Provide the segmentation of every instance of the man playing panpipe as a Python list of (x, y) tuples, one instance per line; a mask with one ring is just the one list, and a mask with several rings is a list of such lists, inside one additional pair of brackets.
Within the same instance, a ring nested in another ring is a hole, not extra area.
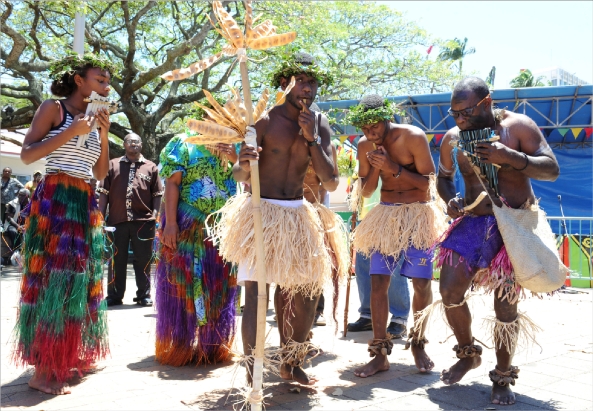
[[(373, 358), (368, 364), (355, 370), (355, 375), (364, 378), (389, 369), (388, 355), (392, 348), (391, 336), (386, 331), (388, 316), (388, 291), (392, 275), (402, 275), (412, 279), (414, 291), (412, 306), (415, 315), (432, 303), (432, 252), (430, 248), (446, 228), (444, 207), (438, 207), (434, 175), (435, 170), (426, 136), (418, 127), (392, 123), (395, 109), (390, 102), (377, 95), (368, 95), (362, 99), (359, 105), (351, 109), (348, 117), (349, 123), (362, 130), (365, 136), (359, 141), (359, 172), (363, 197), (371, 197), (381, 179), (381, 202), (370, 211), (357, 228), (354, 235), (354, 248), (370, 258), (371, 294), (371, 312), (374, 334), (373, 340), (369, 341), (368, 351)], [(407, 347), (411, 347), (417, 368), (422, 372), (429, 372), (435, 366), (425, 351), (424, 326), (416, 324), (410, 333)]]
[[(331, 82), (331, 77), (322, 71), (309, 54), (299, 53), (290, 60), (284, 62), (273, 77), (272, 86), (285, 89), (294, 75), (297, 83), (288, 94), (284, 103), (275, 107), (255, 124), (258, 148), (245, 144), (241, 146), (238, 162), (232, 167), (236, 181), (247, 182), (250, 178), (250, 160), (259, 160), (261, 201), (267, 282), (276, 284), (279, 290), (274, 299), (282, 347), (280, 374), (285, 379), (308, 385), (317, 381), (305, 373), (301, 367), (310, 348), (307, 340), (314, 318), (318, 300), (324, 284), (331, 276), (332, 260), (324, 243), (323, 227), (315, 208), (303, 199), (303, 183), (310, 160), (321, 181), (326, 182), (333, 178), (334, 168), (330, 143), (330, 130), (327, 118), (309, 111), (309, 107), (316, 95), (318, 88)], [(256, 278), (253, 212), (249, 194), (233, 197), (217, 214), (212, 236), (220, 243), (219, 250), (226, 260), (239, 264), (238, 283), (245, 286), (245, 302), (242, 324), (242, 336), (245, 355), (250, 355), (256, 343), (257, 282)]]
[[(491, 197), (500, 206), (502, 202), (513, 208), (525, 208), (536, 202), (529, 178), (552, 181), (559, 176), (559, 167), (555, 157), (535, 123), (525, 115), (494, 109), (488, 86), (480, 78), (468, 77), (459, 82), (453, 91), (449, 113), (458, 125), (447, 132), (441, 144), (437, 191), (447, 204), (447, 214), (456, 219), (440, 241), (437, 262), (441, 265), (440, 290), (447, 319), (457, 339), (455, 350), (459, 361), (449, 369), (442, 372), (441, 380), (446, 384), (453, 384), (461, 380), (468, 371), (481, 365), (482, 346), (474, 344), (471, 328), (471, 315), (464, 296), (471, 284), (494, 293), (494, 309), (496, 317), (492, 322), (497, 363), (489, 375), (493, 383), (491, 401), (496, 404), (513, 404), (516, 398), (510, 388), (518, 376), (519, 369), (510, 364), (520, 336), (533, 337), (534, 324), (517, 309), (518, 298), (525, 292), (516, 281), (493, 211), (492, 201), (486, 197), (474, 204), (483, 190), (478, 173), (483, 175)], [(465, 182), (465, 198), (455, 195), (454, 174), (457, 167)], [(493, 130), (495, 137), (489, 138), (476, 132), (486, 128)]]

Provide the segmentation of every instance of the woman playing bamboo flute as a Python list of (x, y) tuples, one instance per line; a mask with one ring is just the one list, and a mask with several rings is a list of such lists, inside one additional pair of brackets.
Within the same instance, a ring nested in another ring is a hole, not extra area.
[[(35, 191), (30, 204), (30, 213), (26, 225), (23, 273), (16, 331), (16, 350), (14, 356), (18, 363), (35, 365), (35, 373), (28, 386), (49, 394), (68, 394), (70, 390), (66, 382), (71, 376), (71, 369), (76, 368), (80, 372), (108, 353), (106, 312), (102, 288), (103, 218), (98, 209), (93, 190), (89, 184), (90, 178), (103, 179), (108, 172), (108, 132), (110, 124), (108, 111), (101, 109), (93, 116), (86, 116), (87, 99), (93, 91), (104, 97), (108, 95), (114, 68), (108, 61), (91, 54), (82, 57), (70, 56), (51, 65), (52, 94), (65, 98), (61, 100), (46, 100), (37, 111), (23, 143), (21, 159), (27, 165), (46, 156), (46, 174)], [(90, 132), (93, 122), (98, 122), (100, 130), (91, 132), (85, 143), (77, 147), (78, 140)]]
[[(359, 105), (351, 109), (348, 115), (349, 123), (362, 130), (365, 136), (359, 143), (359, 175), (363, 197), (371, 197), (381, 179), (381, 203), (371, 210), (356, 229), (354, 236), (354, 247), (370, 259), (371, 293), (371, 313), (374, 337), (369, 343), (368, 351), (373, 358), (368, 364), (355, 370), (355, 376), (366, 377), (389, 369), (388, 355), (392, 348), (391, 335), (385, 332), (388, 318), (388, 291), (392, 275), (401, 275), (411, 278), (414, 290), (412, 306), (415, 315), (432, 303), (432, 257), (431, 246), (446, 228), (444, 206), (436, 194), (434, 166), (425, 134), (417, 127), (392, 123), (395, 109), (389, 101), (377, 95), (368, 95), (362, 99)], [(410, 333), (407, 347), (411, 347), (416, 365), (420, 372), (428, 372), (435, 366), (425, 351), (424, 327), (415, 324), (415, 328)]]
[[(330, 181), (334, 170), (330, 145), (330, 130), (328, 120), (322, 116), (315, 134), (315, 116), (309, 109), (320, 85), (329, 83), (332, 79), (321, 70), (308, 54), (300, 53), (291, 60), (284, 62), (273, 78), (273, 86), (285, 89), (294, 75), (296, 82), (283, 104), (275, 107), (255, 124), (258, 147), (242, 144), (233, 172), (237, 181), (248, 181), (250, 177), (250, 160), (259, 160), (262, 203), (261, 207), (266, 258), (267, 283), (275, 283), (280, 289), (275, 302), (281, 341), (284, 349), (280, 374), (285, 379), (294, 380), (302, 384), (312, 384), (316, 381), (301, 369), (310, 346), (307, 338), (313, 322), (319, 294), (331, 272), (331, 258), (325, 246), (321, 221), (312, 205), (303, 200), (303, 182), (310, 159), (321, 181)], [(255, 274), (255, 250), (253, 234), (254, 226), (250, 197), (246, 194), (231, 199), (221, 211), (214, 235), (220, 243), (221, 254), (229, 261), (239, 264), (238, 281), (245, 284), (246, 297), (242, 325), (244, 354), (250, 356), (256, 339), (257, 285)]]
[[(225, 361), (230, 359), (232, 342), (236, 331), (235, 323), (237, 291), (235, 270), (219, 256), (218, 251), (211, 241), (206, 239), (205, 220), (208, 215), (220, 209), (230, 197), (236, 194), (236, 182), (233, 178), (231, 166), (238, 158), (233, 144), (203, 145), (190, 144), (183, 141), (187, 136), (175, 136), (160, 153), (161, 176), (166, 178), (164, 210), (161, 215), (159, 259), (156, 270), (156, 301), (157, 311), (156, 360), (163, 364), (179, 366), (192, 362), (200, 364)], [(204, 110), (198, 110), (198, 120), (202, 120)], [(211, 108), (210, 104), (203, 102), (204, 106)]]

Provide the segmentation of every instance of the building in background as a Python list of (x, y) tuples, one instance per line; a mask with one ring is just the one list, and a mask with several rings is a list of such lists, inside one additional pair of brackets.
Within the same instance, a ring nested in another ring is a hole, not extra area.
[(590, 84), (586, 81), (582, 80), (574, 75), (559, 67), (553, 67), (534, 71), (532, 72), (534, 79), (542, 76), (549, 81), (551, 86), (581, 85)]
[[(12, 142), (1, 139), (0, 152), (0, 168), (11, 167), (13, 177), (20, 181), (23, 185), (33, 179), (33, 173), (37, 170), (45, 170), (45, 166), (46, 162), (45, 157), (26, 166), (20, 159), (21, 146), (18, 145)], [(12, 131), (1, 129), (1, 135), (20, 142), (23, 142), (27, 129), (20, 129)]]

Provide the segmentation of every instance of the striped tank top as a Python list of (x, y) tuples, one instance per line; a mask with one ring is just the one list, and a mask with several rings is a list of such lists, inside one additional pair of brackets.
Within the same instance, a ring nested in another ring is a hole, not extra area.
[[(80, 136), (75, 136), (65, 144), (46, 156), (47, 161), (46, 168), (49, 172), (58, 170), (71, 176), (87, 180), (93, 178), (92, 168), (98, 159), (101, 153), (101, 147), (98, 130), (91, 132), (82, 147), (77, 148), (77, 143)], [(59, 101), (61, 114), (63, 111), (62, 122), (57, 126), (52, 128), (44, 139), (49, 139), (59, 134), (69, 127), (72, 123), (74, 116), (68, 111), (63, 103)]]

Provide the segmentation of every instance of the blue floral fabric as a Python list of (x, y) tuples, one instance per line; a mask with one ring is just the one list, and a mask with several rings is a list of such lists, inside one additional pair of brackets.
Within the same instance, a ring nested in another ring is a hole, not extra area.
[(186, 203), (207, 215), (219, 210), (231, 196), (236, 194), (236, 182), (232, 176), (232, 168), (229, 164), (225, 172), (220, 159), (214, 156), (204, 146), (184, 143), (182, 137), (176, 136), (165, 146), (160, 155), (161, 177), (169, 178), (176, 172), (182, 172), (182, 182), (180, 188), (180, 200)]

